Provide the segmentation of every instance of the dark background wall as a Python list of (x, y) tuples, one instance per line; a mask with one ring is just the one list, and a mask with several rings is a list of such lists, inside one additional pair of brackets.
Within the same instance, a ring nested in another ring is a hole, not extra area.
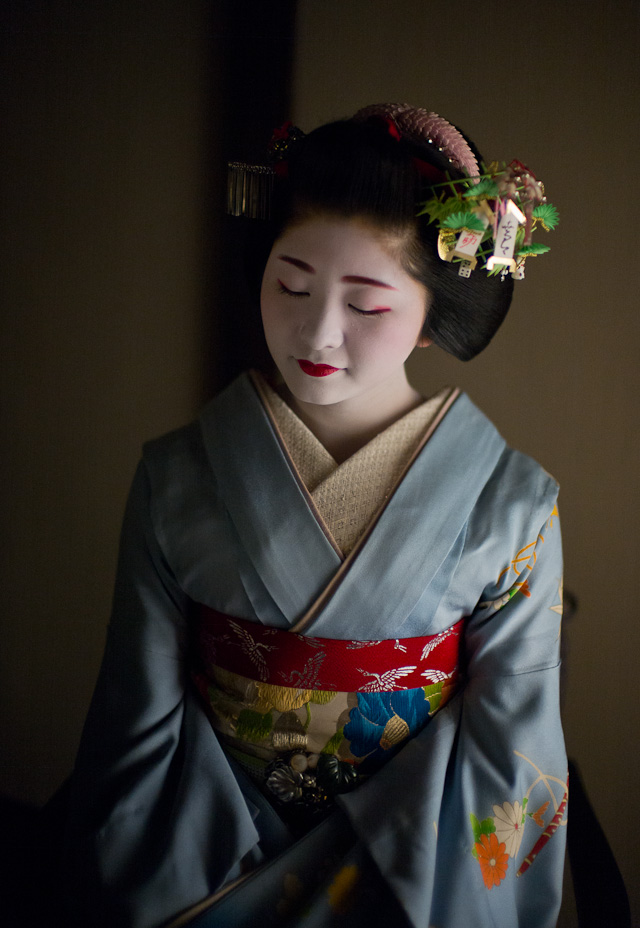
[[(2, 187), (2, 554), (0, 680), (0, 792), (34, 803), (44, 802), (70, 770), (104, 642), (122, 508), (142, 440), (185, 422), (213, 389), (241, 364), (247, 347), (243, 313), (227, 272), (237, 246), (219, 211), (230, 138), (247, 147), (288, 114), (286, 64), (294, 4), (208, 3), (204, 0), (23, 2), (2, 6), (3, 53), (9, 78), (2, 119), (4, 137)], [(426, 392), (447, 381), (462, 384), (512, 443), (532, 454), (560, 479), (568, 586), (579, 599), (578, 613), (568, 627), (569, 654), (565, 710), (567, 738), (640, 910), (636, 874), (640, 866), (637, 811), (639, 715), (635, 669), (640, 642), (635, 585), (635, 532), (639, 514), (637, 401), (639, 384), (637, 286), (638, 2), (555, 3), (545, 0), (518, 16), (497, 2), (451, 4), (435, 0), (408, 0), (394, 5), (378, 0), (299, 0), (291, 113), (304, 130), (374, 101), (405, 100), (434, 109), (464, 127), (489, 158), (522, 158), (542, 177), (562, 219), (548, 256), (529, 263), (508, 321), (484, 356), (464, 367), (431, 348), (410, 363), (415, 382)]]
[(211, 52), (207, 5), (199, 2), (9, 2), (0, 10), (7, 93), (3, 98), (2, 319), (2, 589), (0, 669), (0, 791), (41, 803), (69, 772), (104, 641), (122, 508), (142, 439), (182, 423), (200, 403), (204, 391), (209, 295), (215, 276), (216, 229), (208, 217), (208, 192), (217, 181), (215, 143), (208, 129), (215, 105), (217, 56)]
[(263, 151), (272, 129), (289, 115), (294, 2), (286, 0), (271, 11), (260, 0), (135, 0), (13, 0), (0, 8), (0, 37), (7, 92), (3, 98), (2, 195), (2, 495), (2, 646), (0, 650), (0, 794), (41, 804), (70, 772), (103, 646), (123, 507), (142, 441), (188, 421), (207, 398), (252, 356), (236, 229), (223, 215), (227, 158), (252, 158)]

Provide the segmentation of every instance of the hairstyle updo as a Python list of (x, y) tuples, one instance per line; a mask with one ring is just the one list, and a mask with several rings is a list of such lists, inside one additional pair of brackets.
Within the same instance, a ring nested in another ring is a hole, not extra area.
[[(276, 183), (273, 214), (276, 237), (288, 226), (319, 214), (328, 214), (345, 218), (362, 218), (381, 230), (396, 236), (402, 244), (399, 258), (405, 270), (428, 289), (431, 296), (423, 332), (439, 346), (461, 360), (470, 360), (486, 347), (504, 319), (511, 303), (514, 280), (490, 275), (478, 268), (467, 278), (459, 276), (459, 264), (440, 260), (437, 250), (438, 228), (424, 216), (417, 216), (421, 204), (431, 196), (430, 182), (416, 165), (416, 158), (455, 180), (465, 177), (436, 146), (392, 136), (382, 118), (373, 116), (368, 119), (349, 119), (324, 125), (292, 144), (287, 157), (287, 175)], [(463, 136), (479, 162), (481, 157), (471, 141)]]

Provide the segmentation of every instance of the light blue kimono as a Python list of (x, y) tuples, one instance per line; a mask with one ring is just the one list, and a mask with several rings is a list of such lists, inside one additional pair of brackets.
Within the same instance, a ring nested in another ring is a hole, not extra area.
[(192, 923), (198, 926), (379, 924), (378, 918), (419, 928), (554, 926), (561, 896), (566, 816), (566, 763), (558, 699), (562, 563), (555, 481), (529, 458), (508, 448), (493, 426), (464, 394), (457, 398), (404, 477), (373, 530), (305, 632), (316, 637), (368, 640), (433, 635), (466, 618), (463, 688), (388, 764), (355, 791), (339, 797), (336, 812), (297, 843), (253, 784), (229, 763), (189, 681), (189, 620), (193, 602), (270, 626), (291, 627), (329, 585), (342, 562), (294, 475), (250, 378), (244, 375), (207, 406), (197, 422), (147, 445), (132, 488), (125, 518), (112, 617), (103, 664), (83, 736), (75, 773), (64, 877), (69, 904), (88, 923), (146, 928), (158, 925), (234, 880), (248, 864), (263, 866)]

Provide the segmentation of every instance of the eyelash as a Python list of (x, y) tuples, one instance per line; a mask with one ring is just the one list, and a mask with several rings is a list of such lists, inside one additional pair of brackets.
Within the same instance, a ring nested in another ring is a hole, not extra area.
[(365, 316), (379, 316), (384, 314), (388, 310), (376, 310), (368, 311), (359, 309), (352, 304), (348, 304), (349, 308), (356, 312), (357, 314)]
[(289, 289), (278, 279), (278, 290), (280, 293), (288, 295), (294, 297), (300, 297), (307, 296), (310, 294), (305, 291), (293, 291)]
[[(278, 291), (282, 294), (297, 298), (307, 296), (310, 294), (306, 291), (293, 291), (288, 288), (278, 279)], [(362, 310), (351, 304), (347, 304), (349, 308), (359, 315), (364, 316), (379, 316), (385, 313), (387, 310), (374, 310), (370, 311)]]

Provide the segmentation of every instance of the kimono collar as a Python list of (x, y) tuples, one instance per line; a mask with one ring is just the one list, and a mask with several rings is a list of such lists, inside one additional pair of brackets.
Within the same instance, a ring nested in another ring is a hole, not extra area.
[(250, 378), (244, 374), (202, 411), (200, 423), (209, 462), (213, 468), (226, 508), (260, 583), (248, 576), (245, 588), (262, 623), (282, 625), (282, 616), (291, 627), (325, 637), (346, 638), (384, 638), (383, 628), (401, 628), (448, 554), (505, 447), (505, 441), (466, 396), (451, 393), (447, 410), (371, 529), (343, 562), (319, 523), (309, 497), (295, 477)]

